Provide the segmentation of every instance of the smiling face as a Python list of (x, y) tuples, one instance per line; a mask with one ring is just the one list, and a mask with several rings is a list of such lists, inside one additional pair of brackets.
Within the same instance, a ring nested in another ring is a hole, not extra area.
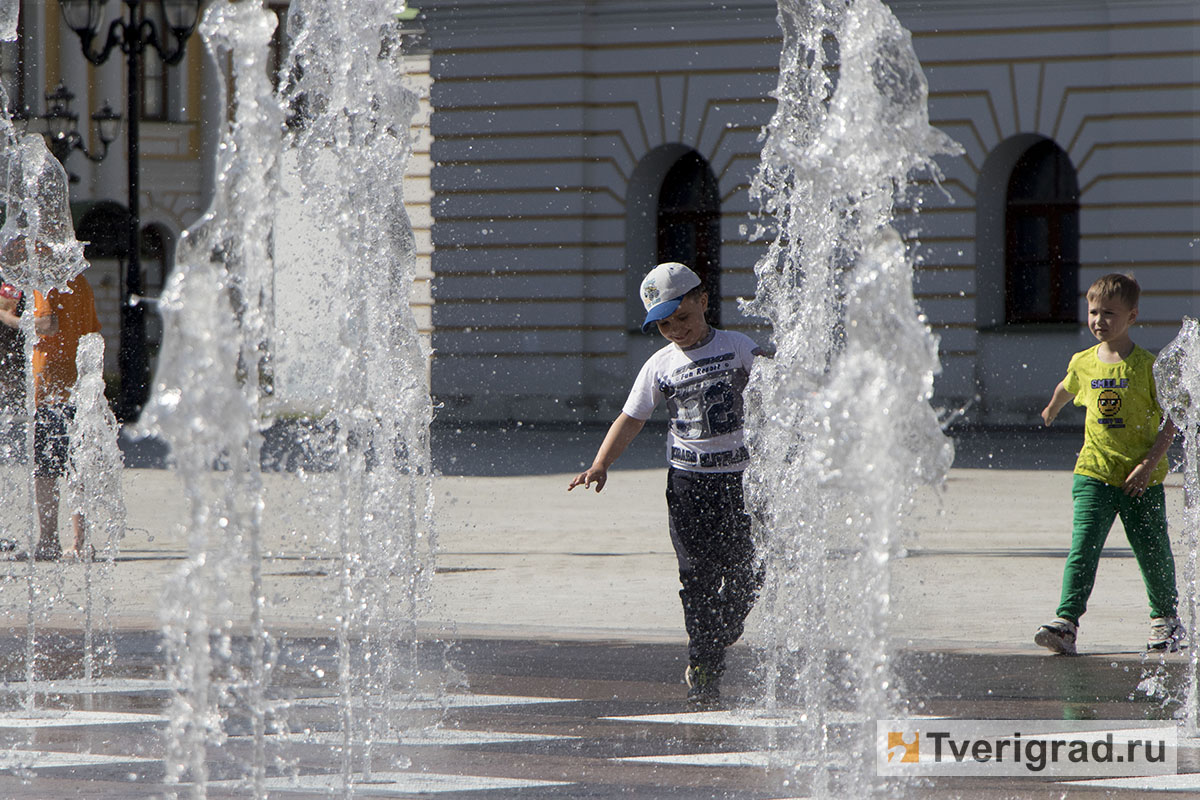
[(1119, 394), (1115, 390), (1108, 389), (1101, 392), (1097, 399), (1097, 405), (1100, 412), (1104, 417), (1112, 417), (1119, 413), (1121, 406), (1121, 399)]
[(1125, 342), (1129, 337), (1129, 331), (1137, 316), (1137, 308), (1129, 306), (1127, 302), (1119, 298), (1088, 297), (1088, 328), (1099, 341), (1112, 345)]
[(656, 323), (660, 333), (667, 339), (683, 349), (694, 346), (708, 333), (708, 327), (704, 315), (708, 306), (708, 293), (701, 292), (697, 294), (690, 294), (685, 296), (674, 313)]

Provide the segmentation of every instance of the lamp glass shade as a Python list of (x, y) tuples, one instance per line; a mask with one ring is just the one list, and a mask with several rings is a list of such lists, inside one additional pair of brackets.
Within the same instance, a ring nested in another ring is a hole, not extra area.
[(74, 129), (77, 116), (65, 110), (64, 108), (57, 106), (49, 110), (45, 116), (48, 131), (51, 136), (55, 138), (64, 138)]
[(99, 138), (106, 145), (112, 143), (119, 135), (121, 123), (121, 115), (115, 112), (107, 101), (102, 108), (92, 114), (92, 118), (96, 125)]
[(59, 4), (68, 27), (78, 34), (88, 33), (93, 36), (98, 32), (107, 0), (59, 0)]
[(159, 0), (159, 4), (162, 10), (163, 18), (171, 29), (176, 32), (190, 34), (195, 28), (199, 20), (200, 0)]

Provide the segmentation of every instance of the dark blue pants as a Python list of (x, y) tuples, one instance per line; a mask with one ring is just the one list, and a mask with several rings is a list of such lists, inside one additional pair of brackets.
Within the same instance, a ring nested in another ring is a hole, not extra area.
[(672, 468), (668, 470), (667, 497), (671, 537), (678, 560), (682, 602), (691, 663), (705, 665), (719, 674), (724, 667), (724, 650), (742, 635), (745, 619), (752, 608), (763, 579), (756, 559), (750, 520), (743, 507), (742, 473), (701, 473)]

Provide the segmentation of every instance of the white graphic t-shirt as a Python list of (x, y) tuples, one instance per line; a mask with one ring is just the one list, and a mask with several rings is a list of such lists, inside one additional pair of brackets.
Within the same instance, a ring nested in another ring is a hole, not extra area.
[(671, 342), (649, 358), (638, 374), (623, 410), (630, 417), (646, 421), (660, 402), (666, 400), (670, 418), (667, 446), (669, 463), (679, 469), (702, 472), (737, 472), (747, 468), (749, 459), (743, 439), (744, 411), (742, 393), (748, 382), (754, 355), (759, 349), (752, 339), (740, 333), (712, 329), (711, 339), (685, 351)]

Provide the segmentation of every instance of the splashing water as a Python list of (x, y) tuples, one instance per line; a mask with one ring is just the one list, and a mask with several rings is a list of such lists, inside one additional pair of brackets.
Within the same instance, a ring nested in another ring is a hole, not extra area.
[(10, 139), (3, 158), (3, 178), (6, 197), (4, 226), (0, 229), (0, 247), (4, 254), (4, 270), (7, 281), (22, 289), (44, 292), (56, 287), (62, 288), (89, 265), (83, 255), (83, 245), (75, 238), (65, 169), (48, 150), (41, 135), (12, 136), (9, 122)]
[[(160, 435), (168, 441), (188, 495), (187, 561), (167, 587), (163, 614), (168, 672), (175, 685), (167, 762), (167, 783), (175, 783), (190, 774), (193, 798), (206, 796), (206, 751), (223, 740), (222, 718), (235, 709), (251, 719), (254, 742), (252, 762), (246, 768), (255, 798), (265, 798), (265, 730), (272, 711), (266, 701), (273, 646), (264, 628), (261, 538), (263, 497), (260, 467), (261, 429), (270, 419), (262, 384), (268, 340), (273, 266), (269, 246), (277, 182), (276, 171), (283, 114), (273, 92), (263, 59), (275, 27), (275, 16), (253, 3), (217, 2), (207, 8), (199, 31), (217, 63), (231, 68), (232, 102), (233, 118), (224, 130), (216, 166), (217, 190), (211, 209), (181, 238), (175, 271), (163, 294), (164, 344), (153, 396), (142, 415), (139, 432)], [(250, 664), (239, 663), (232, 643), (239, 610), (249, 607)], [(225, 589), (234, 578), (248, 573), (250, 591), (242, 606)]]
[(0, 40), (7, 41), (15, 41), (18, 36), (18, 29), (20, 5), (20, 0), (0, 0)]
[[(278, 215), (279, 173), (285, 163), (298, 163), (297, 195), (336, 233), (336, 253), (324, 253), (337, 311), (340, 351), (329, 356), (336, 391), (320, 429), (336, 439), (336, 487), (314, 481), (309, 501), (328, 522), (326, 549), (336, 554), (341, 584), (330, 616), (336, 619), (342, 796), (352, 796), (356, 782), (370, 778), (372, 743), (402, 734), (400, 712), (413, 701), (420, 679), (416, 626), (432, 571), (432, 497), (428, 431), (432, 411), (425, 375), (425, 357), (408, 301), (415, 271), (414, 241), (401, 194), (416, 98), (398, 81), (401, 54), (395, 16), (404, 4), (374, 0), (296, 0), (289, 9), (290, 57), (283, 94), (274, 94), (263, 62), (276, 20), (257, 3), (218, 2), (208, 6), (200, 32), (219, 62), (231, 64), (234, 115), (223, 134), (217, 165), (218, 189), (212, 208), (181, 242), (179, 265), (161, 301), (166, 332), (154, 397), (144, 413), (142, 430), (169, 440), (190, 501), (188, 562), (169, 589), (165, 624), (170, 672), (180, 690), (175, 697), (167, 782), (191, 781), (193, 797), (206, 796), (206, 753), (223, 741), (223, 719), (242, 712), (253, 721), (254, 757), (243, 772), (256, 798), (266, 797), (266, 735), (286, 728), (285, 709), (267, 699), (276, 648), (263, 622), (261, 430), (271, 423), (273, 279), (286, 280), (285, 264), (274, 263), (272, 241), (289, 235), (289, 221)], [(249, 572), (250, 651), (247, 664), (237, 656), (233, 628), (237, 603), (223, 589), (240, 570)]]
[(917, 484), (942, 480), (954, 454), (929, 404), (938, 363), (937, 344), (912, 300), (912, 258), (891, 223), (898, 200), (917, 206), (908, 190), (909, 173), (923, 168), (940, 178), (932, 157), (962, 152), (954, 142), (928, 125), (926, 83), (907, 33), (879, 0), (807, 3), (779, 0), (779, 21), (784, 34), (777, 99), (752, 192), (776, 227), (766, 255), (756, 264), (757, 294), (743, 309), (772, 323), (776, 358), (757, 365), (748, 392), (748, 440), (753, 464), (746, 477), (748, 506), (755, 520), (767, 575), (761, 601), (766, 629), (763, 706), (767, 712), (793, 717), (800, 731), (794, 747), (782, 747), (771, 757), (799, 780), (810, 778), (812, 797), (866, 797), (886, 790), (874, 776), (875, 720), (901, 714), (903, 704), (892, 675), (886, 637), (890, 606), (889, 563), (898, 546), (901, 517)]
[(1198, 561), (1200, 557), (1200, 441), (1200, 411), (1194, 399), (1200, 390), (1200, 325), (1195, 318), (1186, 317), (1177, 336), (1158, 354), (1153, 369), (1160, 400), (1171, 419), (1183, 434), (1185, 459), (1184, 470), (1185, 505), (1184, 538), (1187, 554), (1184, 572), (1184, 604), (1188, 613), (1187, 627), (1194, 638), (1188, 653), (1187, 685), (1183, 708), (1185, 736), (1194, 738), (1200, 736), (1200, 647), (1196, 647)]
[[(70, 452), (67, 481), (69, 492), (68, 509), (83, 516), (85, 528), (84, 577), (85, 585), (83, 675), (86, 682), (98, 677), (97, 666), (111, 666), (116, 653), (111, 627), (113, 568), (125, 530), (126, 511), (121, 477), (125, 461), (118, 445), (119, 426), (104, 394), (103, 364), (104, 342), (100, 333), (90, 333), (80, 338), (77, 351), (77, 380), (71, 395), (77, 412), (68, 425)], [(93, 574), (94, 564), (99, 566), (99, 574)]]
[(429, 427), (433, 415), (425, 369), (427, 354), (409, 305), (416, 267), (415, 242), (403, 201), (403, 174), (411, 152), (410, 123), (417, 110), (417, 96), (398, 79), (403, 72), (400, 31), (394, 20), (404, 3), (385, 0), (301, 0), (293, 4), (288, 26), (293, 28), (291, 83), (286, 92), (302, 194), (319, 216), (330, 221), (339, 242), (325, 276), (333, 291), (343, 357), (335, 360), (334, 410), (325, 417), (325, 429), (335, 432), (339, 474), (331, 546), (340, 553), (339, 664), (343, 742), (343, 781), (349, 791), (359, 773), (369, 780), (372, 743), (401, 735), (397, 714), (420, 694), (424, 677), (419, 664), (416, 623), (428, 599), (434, 548)]
[[(64, 516), (80, 514), (88, 527), (82, 588), (75, 585), (62, 569), (35, 568), (30, 556), (24, 576), (25, 714), (35, 715), (43, 664), (49, 663), (44, 652), (65, 647), (43, 631), (51, 621), (57, 627), (75, 625), (74, 611), (82, 612), (83, 644), (82, 660), (84, 681), (93, 681), (114, 656), (109, 613), (113, 588), (111, 567), (124, 529), (124, 510), (120, 480), (122, 461), (116, 443), (116, 424), (103, 398), (103, 340), (97, 335), (81, 338), (77, 352), (77, 380), (71, 399), (77, 410), (68, 425), (72, 462), (65, 480), (69, 495)], [(0, 479), (0, 503), (11, 512), (6, 514), (1, 530), (12, 547), (23, 543), (27, 556), (35, 552), (38, 533), (38, 512), (32, 466), (35, 406), (31, 365), (35, 336), (33, 293), (66, 288), (68, 282), (88, 268), (81, 243), (75, 238), (66, 171), (50, 153), (41, 134), (17, 135), (8, 112), (8, 98), (0, 87), (0, 196), (4, 205), (4, 223), (0, 233), (5, 279), (23, 293), (26, 304), (19, 326), (25, 345), (23, 360), (25, 405), (23, 418), (13, 427), (12, 408), (4, 416), (4, 429), (24, 428), (24, 457)], [(15, 41), (20, 3), (13, 0), (0, 4), (0, 40)], [(53, 667), (60, 678), (73, 663), (59, 656)], [(98, 541), (102, 558), (98, 569), (93, 568), (91, 552)], [(15, 612), (9, 616), (16, 623), (21, 617)]]

